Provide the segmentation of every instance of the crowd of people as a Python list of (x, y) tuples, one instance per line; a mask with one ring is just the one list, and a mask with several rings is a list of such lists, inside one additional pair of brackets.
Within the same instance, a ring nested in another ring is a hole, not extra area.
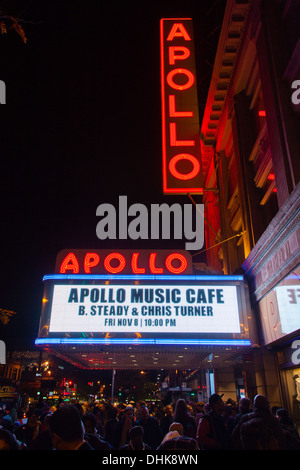
[(242, 398), (238, 404), (229, 399), (225, 404), (222, 396), (214, 393), (206, 403), (187, 403), (182, 397), (174, 403), (163, 407), (153, 404), (146, 405), (144, 402), (114, 405), (110, 403), (74, 404), (60, 403), (56, 406), (49, 407), (46, 403), (28, 410), (28, 421), (23, 425), (18, 418), (18, 411), (13, 408), (8, 412), (2, 411), (0, 418), (0, 450), (100, 450), (104, 451), (123, 450), (190, 450), (300, 450), (300, 438), (295, 425), (285, 408), (271, 408), (266, 397), (261, 395), (255, 397), (252, 404), (248, 398)]

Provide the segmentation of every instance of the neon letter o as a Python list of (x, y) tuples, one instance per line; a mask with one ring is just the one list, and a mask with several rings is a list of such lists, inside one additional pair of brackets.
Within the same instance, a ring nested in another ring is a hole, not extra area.
[[(124, 268), (126, 263), (124, 256), (119, 253), (111, 253), (105, 258), (104, 262), (104, 266), (107, 271), (111, 273), (117, 273), (121, 272)], [(111, 266), (111, 260), (114, 259), (118, 259), (119, 261), (119, 266), (115, 267)]]
[[(166, 259), (165, 264), (166, 266), (169, 271), (175, 274), (179, 274), (185, 271), (187, 267), (187, 259), (182, 255), (178, 253), (171, 253)], [(172, 261), (175, 259), (177, 259), (180, 261), (181, 265), (177, 268), (176, 268), (172, 265)]]
[[(182, 154), (175, 155), (170, 161), (169, 164), (169, 169), (172, 175), (176, 178), (182, 180), (188, 180), (193, 178), (196, 177), (200, 170), (200, 164), (198, 160), (193, 156), (189, 154), (182, 153)], [(184, 160), (185, 159), (189, 160), (192, 163), (193, 167), (192, 171), (186, 174), (181, 173), (176, 169), (176, 165), (180, 160)]]
[[(186, 69), (178, 68), (177, 68), (168, 73), (167, 77), (166, 78), (168, 85), (172, 88), (180, 91), (185, 90), (189, 88), (194, 84), (195, 78), (193, 74), (193, 73)], [(178, 74), (182, 74), (186, 75), (187, 79), (188, 79), (185, 85), (179, 85), (175, 83), (174, 84), (173, 77)]]

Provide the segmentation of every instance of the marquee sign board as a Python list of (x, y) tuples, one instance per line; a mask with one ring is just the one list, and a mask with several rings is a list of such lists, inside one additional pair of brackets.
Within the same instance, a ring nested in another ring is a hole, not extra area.
[(56, 347), (79, 344), (85, 344), (89, 347), (102, 344), (159, 344), (188, 345), (213, 344), (242, 346), (251, 344), (256, 342), (250, 310), (247, 287), (244, 282), (243, 276), (166, 274), (69, 274), (58, 273), (44, 276), (44, 290), (39, 332), (36, 344)]
[(200, 133), (196, 79), (195, 56), (194, 49), (192, 19), (186, 18), (184, 19), (161, 19), (160, 28), (161, 62), (161, 88), (162, 110), (162, 146), (163, 168), (163, 190), (165, 194), (185, 194), (190, 193), (203, 194), (203, 188), (201, 166), (200, 141)]
[(54, 286), (49, 332), (88, 332), (129, 333), (133, 332), (144, 333), (174, 333), (178, 334), (195, 333), (241, 333), (236, 286), (184, 286), (177, 284), (170, 286), (158, 283), (154, 286), (136, 285), (85, 285), (75, 284)]

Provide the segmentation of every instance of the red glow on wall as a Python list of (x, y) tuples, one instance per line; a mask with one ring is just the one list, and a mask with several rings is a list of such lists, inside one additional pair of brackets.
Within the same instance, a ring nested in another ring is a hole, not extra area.
[(264, 110), (259, 110), (258, 115), (259, 113), (259, 117), (266, 117), (266, 111)]
[(162, 107), (162, 149), (163, 171), (163, 192), (171, 194), (185, 194), (190, 193), (203, 194), (203, 189), (201, 165), (200, 132), (197, 97), (196, 74), (192, 22), (190, 18), (180, 19), (162, 19), (160, 25), (161, 43), (161, 85)]

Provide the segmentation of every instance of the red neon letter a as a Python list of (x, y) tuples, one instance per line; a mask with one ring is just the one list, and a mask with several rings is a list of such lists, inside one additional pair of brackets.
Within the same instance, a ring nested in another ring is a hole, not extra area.
[(74, 274), (78, 274), (79, 272), (79, 264), (75, 255), (73, 254), (75, 253), (69, 253), (65, 258), (62, 263), (60, 269), (60, 273), (66, 273), (66, 271), (73, 271)]
[(190, 41), (191, 39), (187, 32), (182, 23), (174, 23), (170, 32), (167, 38), (167, 41), (171, 41), (175, 38), (173, 37), (183, 37), (186, 41)]

